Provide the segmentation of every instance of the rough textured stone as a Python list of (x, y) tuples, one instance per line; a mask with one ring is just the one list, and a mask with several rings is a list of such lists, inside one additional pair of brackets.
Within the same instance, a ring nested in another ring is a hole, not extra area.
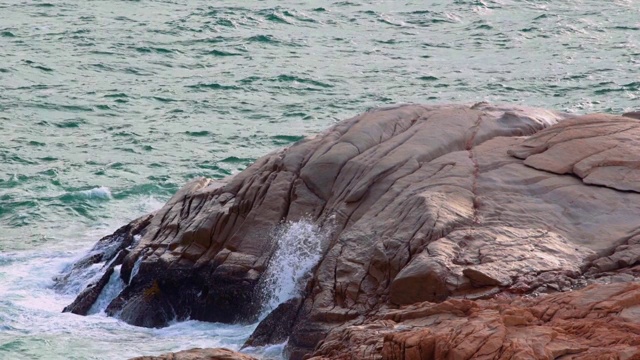
[[(291, 328), (287, 351), (294, 360), (308, 354), (333, 330), (369, 322), (381, 310), (428, 301), (454, 305), (458, 301), (518, 294), (535, 294), (573, 290), (595, 283), (636, 281), (638, 273), (633, 266), (640, 260), (640, 185), (639, 157), (640, 122), (635, 118), (607, 115), (571, 116), (546, 110), (481, 103), (472, 106), (454, 105), (431, 106), (409, 105), (378, 109), (338, 123), (324, 133), (265, 156), (244, 171), (222, 182), (199, 178), (186, 185), (145, 225), (143, 239), (124, 258), (121, 273), (127, 286), (106, 311), (136, 325), (161, 326), (173, 318), (231, 322), (255, 320), (260, 307), (254, 291), (275, 249), (273, 230), (280, 222), (313, 219), (328, 235), (322, 245), (324, 255), (313, 274)], [(444, 324), (456, 317), (448, 315), (439, 318)]]
[(201, 349), (197, 348), (178, 352), (165, 354), (158, 356), (143, 356), (130, 359), (131, 360), (256, 360), (256, 358), (227, 349), (223, 348), (207, 349)]
[(388, 360), (487, 359), (640, 359), (640, 283), (621, 283), (608, 285), (593, 285), (582, 290), (539, 297), (515, 298), (502, 297), (490, 300), (450, 300), (437, 304), (427, 302), (415, 304), (395, 310), (383, 310), (357, 325), (345, 325), (332, 330), (311, 359), (381, 359)]
[(531, 137), (508, 153), (524, 160), (524, 164), (538, 169), (560, 174), (573, 174), (579, 177), (586, 184), (600, 185), (623, 191), (640, 191), (640, 155), (637, 151), (640, 145), (640, 122), (631, 120), (627, 117), (599, 115), (589, 115), (563, 122), (551, 129)]

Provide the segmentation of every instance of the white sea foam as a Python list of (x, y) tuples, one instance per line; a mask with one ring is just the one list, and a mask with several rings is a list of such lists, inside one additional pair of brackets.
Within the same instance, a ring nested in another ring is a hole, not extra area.
[(309, 220), (303, 220), (296, 222), (283, 224), (276, 234), (277, 247), (262, 278), (260, 286), (263, 297), (263, 316), (265, 316), (278, 305), (300, 294), (302, 287), (313, 269), (321, 259), (322, 251), (322, 245), (327, 233), (322, 231), (319, 227)]
[[(74, 358), (116, 359), (178, 351), (191, 348), (224, 347), (237, 350), (257, 325), (232, 325), (194, 321), (175, 323), (163, 329), (153, 329), (131, 326), (118, 319), (102, 315), (102, 310), (123, 285), (119, 277), (119, 265), (115, 268), (108, 284), (100, 295), (96, 307), (101, 310), (90, 317), (61, 312), (65, 306), (71, 303), (77, 294), (55, 292), (51, 275), (58, 273), (78, 255), (65, 252), (53, 252), (46, 249), (41, 251), (4, 252), (0, 256), (0, 330), (7, 339), (20, 339), (15, 344), (20, 347), (9, 350), (0, 343), (0, 359), (44, 358), (58, 360), (68, 359), (71, 350)], [(16, 351), (20, 351), (26, 355), (22, 357)]]
[[(105, 316), (103, 312), (107, 304), (121, 291), (120, 266), (116, 268), (91, 311), (91, 316), (80, 316), (69, 313), (62, 313), (62, 309), (73, 301), (79, 292), (89, 283), (98, 280), (105, 262), (94, 264), (77, 272), (62, 289), (55, 289), (53, 275), (66, 273), (74, 262), (84, 257), (99, 238), (110, 233), (131, 219), (161, 207), (163, 202), (151, 197), (134, 197), (124, 201), (118, 200), (105, 203), (105, 217), (93, 224), (72, 223), (65, 227), (61, 227), (56, 234), (60, 241), (52, 241), (45, 247), (30, 251), (2, 252), (0, 257), (0, 329), (8, 339), (19, 339), (22, 348), (10, 350), (12, 357), (16, 351), (22, 351), (30, 358), (67, 359), (71, 354), (77, 358), (113, 359), (172, 352), (192, 348), (223, 347), (238, 350), (257, 325), (232, 325), (194, 321), (176, 322), (163, 329), (148, 329), (129, 325), (118, 319)], [(284, 244), (291, 240), (291, 235), (298, 233), (314, 236), (312, 224), (284, 226), (289, 231), (282, 231), (280, 242)], [(281, 359), (283, 344), (252, 349), (264, 359)], [(7, 354), (0, 344), (0, 359)], [(286, 291), (281, 289), (279, 299), (284, 299)], [(281, 278), (275, 284), (287, 284)], [(302, 274), (304, 270), (298, 270), (295, 274)]]
[(79, 192), (89, 198), (110, 199), (112, 199), (112, 194), (110, 188), (103, 186), (83, 191)]
[(103, 273), (100, 271), (105, 264), (102, 262), (100, 263), (92, 264), (85, 268), (76, 269), (65, 273), (68, 277), (55, 286), (60, 293), (71, 295), (76, 295), (90, 284), (98, 280)]
[(136, 247), (140, 241), (142, 237), (140, 234), (137, 234), (133, 236), (133, 240), (130, 246), (128, 247), (132, 249)]

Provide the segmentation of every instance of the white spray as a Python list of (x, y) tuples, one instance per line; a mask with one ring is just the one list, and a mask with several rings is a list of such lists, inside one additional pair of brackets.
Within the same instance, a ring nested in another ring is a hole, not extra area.
[(322, 233), (319, 227), (309, 220), (301, 220), (297, 222), (283, 224), (275, 233), (276, 243), (276, 249), (261, 280), (261, 288), (263, 300), (263, 317), (280, 304), (300, 294), (303, 286), (311, 271), (321, 259), (322, 253), (322, 244), (327, 236), (327, 232)]

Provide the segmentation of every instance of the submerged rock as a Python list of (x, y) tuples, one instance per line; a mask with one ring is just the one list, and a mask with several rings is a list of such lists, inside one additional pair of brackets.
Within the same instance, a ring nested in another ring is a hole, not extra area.
[[(278, 310), (289, 315), (281, 335), (270, 341), (263, 331), (254, 337), (260, 344), (289, 336), (287, 353), (296, 360), (311, 352), (331, 333), (353, 330), (384, 311), (429, 302), (455, 303), (456, 299), (474, 300), (499, 296), (567, 291), (600, 282), (637, 280), (635, 265), (640, 259), (640, 162), (635, 158), (640, 149), (640, 122), (630, 117), (603, 115), (573, 116), (540, 109), (479, 103), (472, 106), (452, 105), (432, 106), (408, 105), (378, 109), (338, 123), (324, 133), (264, 156), (244, 171), (224, 181), (197, 179), (183, 187), (144, 227), (141, 240), (124, 258), (121, 272), (126, 288), (108, 305), (107, 312), (135, 325), (162, 326), (175, 318), (225, 322), (256, 321), (262, 308), (260, 281), (277, 247), (274, 231), (281, 222), (312, 221), (327, 235), (319, 239), (323, 256), (306, 284), (301, 284), (301, 304)], [(396, 356), (377, 345), (367, 348), (367, 357)], [(458, 320), (448, 315), (438, 318), (443, 327), (455, 328)], [(366, 341), (378, 344), (381, 339), (366, 331)], [(90, 302), (90, 295), (81, 294), (77, 301)], [(315, 354), (330, 357), (333, 352), (320, 351)]]

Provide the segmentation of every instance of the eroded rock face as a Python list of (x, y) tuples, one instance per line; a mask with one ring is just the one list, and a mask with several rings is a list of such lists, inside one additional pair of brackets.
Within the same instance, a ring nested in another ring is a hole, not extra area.
[(409, 105), (375, 110), (339, 123), (326, 132), (263, 157), (245, 171), (223, 182), (200, 178), (183, 187), (144, 227), (141, 241), (124, 258), (121, 273), (127, 287), (108, 307), (107, 312), (139, 326), (162, 326), (175, 317), (227, 322), (255, 320), (261, 307), (256, 288), (275, 248), (274, 229), (281, 221), (313, 220), (329, 234), (322, 244), (324, 254), (302, 296), (290, 329), (288, 355), (296, 360), (313, 351), (332, 329), (356, 326), (383, 309), (451, 299), (481, 299), (503, 294), (519, 294), (567, 291), (610, 279), (635, 280), (636, 272), (628, 270), (640, 260), (640, 200), (636, 156), (640, 131), (638, 119), (605, 115), (574, 116), (538, 109), (493, 106), (483, 103), (472, 106), (431, 106)]
[(501, 297), (490, 300), (450, 300), (437, 304), (427, 302), (415, 304), (395, 310), (384, 310), (368, 318), (363, 324), (342, 326), (332, 330), (311, 359), (316, 360), (332, 358), (349, 359), (420, 360), (457, 359), (640, 359), (640, 283), (622, 283), (606, 285), (593, 285), (582, 290), (538, 297), (515, 298)]
[(623, 191), (629, 191), (640, 192), (640, 154), (638, 150), (640, 143), (640, 121), (630, 121), (628, 117), (623, 117), (600, 115), (589, 115), (567, 121), (560, 124), (549, 130), (528, 139), (509, 151), (511, 155), (523, 159), (525, 165), (538, 169), (558, 174), (572, 174), (577, 176), (586, 184), (599, 185)]

